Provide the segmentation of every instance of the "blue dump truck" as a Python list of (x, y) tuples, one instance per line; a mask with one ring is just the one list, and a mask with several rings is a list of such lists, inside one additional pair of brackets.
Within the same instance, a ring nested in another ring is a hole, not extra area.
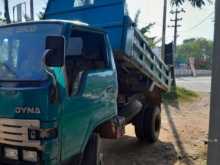
[(161, 123), (161, 93), (169, 91), (171, 81), (169, 68), (160, 58), (153, 53), (143, 35), (139, 32), (127, 13), (125, 0), (92, 0), (88, 1), (76, 0), (49, 0), (46, 12), (42, 21), (6, 25), (0, 27), (0, 148), (0, 165), (61, 165), (65, 164), (90, 165), (102, 165), (100, 149), (100, 138), (118, 139), (124, 135), (126, 124), (134, 124), (136, 135), (138, 140), (147, 143), (153, 143), (158, 140)]

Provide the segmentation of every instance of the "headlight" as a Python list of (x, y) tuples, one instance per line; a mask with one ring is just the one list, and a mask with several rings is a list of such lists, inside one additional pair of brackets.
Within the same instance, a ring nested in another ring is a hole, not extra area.
[(23, 160), (26, 161), (33, 162), (37, 162), (38, 160), (38, 155), (36, 151), (31, 151), (23, 150)]
[(4, 150), (4, 154), (5, 158), (9, 159), (18, 160), (18, 150), (16, 149), (5, 147)]

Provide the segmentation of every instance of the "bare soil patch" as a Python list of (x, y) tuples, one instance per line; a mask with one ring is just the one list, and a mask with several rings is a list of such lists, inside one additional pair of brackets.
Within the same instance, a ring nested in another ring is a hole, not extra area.
[(121, 139), (117, 140), (104, 140), (104, 159), (105, 165), (206, 165), (207, 145), (203, 142), (205, 142), (208, 136), (209, 106), (209, 94), (201, 94), (201, 96), (193, 102), (177, 103), (171, 106), (171, 105), (164, 104), (162, 109), (162, 128), (160, 137), (160, 141), (155, 144), (151, 145), (142, 144), (138, 142), (135, 136), (134, 130), (132, 125), (129, 125), (126, 129), (126, 136)]

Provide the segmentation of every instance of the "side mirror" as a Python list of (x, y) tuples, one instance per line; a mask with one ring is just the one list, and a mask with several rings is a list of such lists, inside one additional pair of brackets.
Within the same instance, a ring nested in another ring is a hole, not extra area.
[(44, 61), (46, 66), (51, 67), (60, 67), (64, 65), (64, 54), (65, 44), (64, 37), (60, 36), (48, 36), (46, 39), (46, 47), (45, 56), (44, 54), (45, 61)]

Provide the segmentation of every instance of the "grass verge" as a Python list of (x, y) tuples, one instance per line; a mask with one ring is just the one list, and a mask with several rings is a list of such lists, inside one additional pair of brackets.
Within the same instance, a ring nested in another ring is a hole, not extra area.
[(164, 102), (167, 103), (184, 102), (189, 102), (193, 101), (199, 97), (199, 94), (193, 91), (180, 87), (175, 87), (177, 88), (172, 88), (170, 92), (166, 93), (164, 93), (162, 97)]

